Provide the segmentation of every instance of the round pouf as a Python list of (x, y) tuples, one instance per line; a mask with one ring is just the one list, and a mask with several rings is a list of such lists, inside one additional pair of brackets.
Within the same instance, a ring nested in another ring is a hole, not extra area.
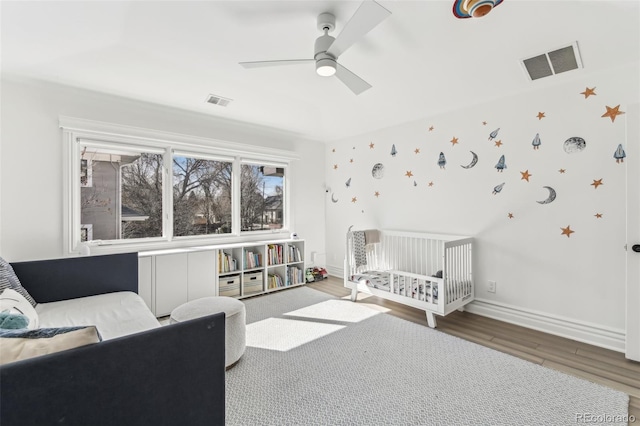
[(232, 297), (221, 296), (219, 297), (206, 297), (190, 301), (177, 307), (171, 312), (170, 323), (177, 323), (221, 312), (225, 313), (226, 320), (225, 327), (225, 364), (227, 370), (235, 365), (243, 354), (246, 346), (246, 313), (244, 303)]

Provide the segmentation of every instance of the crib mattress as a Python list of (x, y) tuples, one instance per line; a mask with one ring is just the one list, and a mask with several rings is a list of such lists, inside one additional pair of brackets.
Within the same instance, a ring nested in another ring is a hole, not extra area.
[[(390, 279), (390, 273), (386, 271), (364, 271), (364, 272), (356, 274), (350, 276), (350, 281), (366, 284), (368, 286), (380, 290), (391, 292)], [(410, 280), (408, 291), (410, 297), (424, 300), (424, 295), (431, 296), (431, 283), (415, 278), (408, 280), (402, 280), (398, 284), (399, 276), (394, 274), (394, 284), (393, 288), (395, 294), (405, 294), (405, 282)], [(434, 287), (434, 299), (437, 300), (438, 296), (437, 291), (437, 287)]]

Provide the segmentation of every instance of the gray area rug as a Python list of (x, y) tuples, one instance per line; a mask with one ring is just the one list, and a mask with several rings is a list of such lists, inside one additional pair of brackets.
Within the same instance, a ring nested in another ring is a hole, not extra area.
[(247, 349), (239, 363), (226, 373), (226, 419), (228, 425), (572, 425), (583, 423), (627, 424), (628, 398), (626, 394), (525, 361), (520, 359), (383, 313), (384, 308), (362, 302), (337, 299), (313, 289), (302, 287), (246, 300), (247, 318)]

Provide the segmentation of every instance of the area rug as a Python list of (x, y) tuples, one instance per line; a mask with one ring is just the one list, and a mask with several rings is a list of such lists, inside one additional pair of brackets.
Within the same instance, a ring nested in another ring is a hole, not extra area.
[(228, 425), (561, 425), (586, 423), (626, 424), (629, 398), (626, 394), (496, 351), (384, 313), (384, 308), (362, 302), (354, 303), (305, 287), (301, 287), (246, 300), (247, 320), (247, 349), (239, 363), (226, 374), (226, 419)]

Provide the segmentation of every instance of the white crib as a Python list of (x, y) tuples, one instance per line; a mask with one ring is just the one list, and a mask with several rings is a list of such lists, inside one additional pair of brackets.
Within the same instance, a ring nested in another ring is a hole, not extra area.
[[(420, 309), (425, 310), (428, 324), (432, 329), (436, 327), (435, 313), (443, 316), (462, 307), (474, 299), (474, 286), (472, 274), (472, 257), (473, 239), (469, 237), (386, 230), (351, 231), (351, 226), (347, 235), (344, 286), (351, 289), (351, 301), (356, 301), (358, 292), (363, 292)], [(365, 235), (370, 236), (369, 241), (363, 241)]]

